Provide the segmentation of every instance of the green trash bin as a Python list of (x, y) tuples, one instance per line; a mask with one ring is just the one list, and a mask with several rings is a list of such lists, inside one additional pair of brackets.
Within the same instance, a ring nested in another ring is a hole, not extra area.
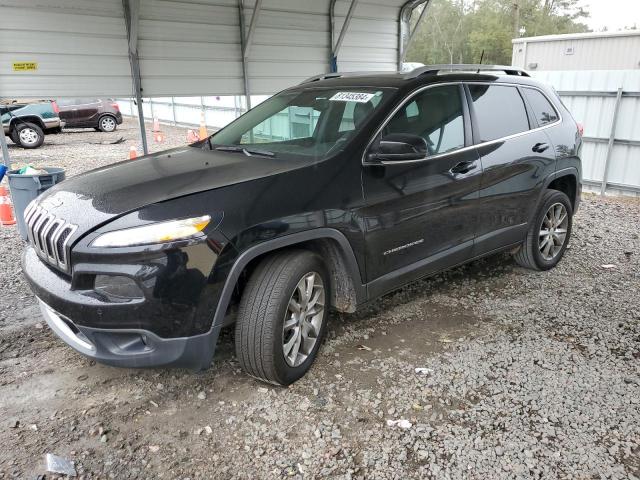
[(7, 176), (10, 188), (12, 201), (19, 232), (23, 239), (27, 241), (27, 229), (24, 218), (24, 213), (28, 204), (42, 193), (54, 185), (64, 180), (65, 176), (65, 169), (56, 167), (44, 167), (40, 169), (48, 172), (37, 174), (20, 174), (18, 170), (12, 170), (7, 173)]

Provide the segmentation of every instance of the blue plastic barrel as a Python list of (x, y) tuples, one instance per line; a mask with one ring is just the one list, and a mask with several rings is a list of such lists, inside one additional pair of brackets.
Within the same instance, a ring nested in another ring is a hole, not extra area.
[(44, 167), (40, 169), (48, 172), (40, 174), (18, 174), (19, 170), (10, 170), (7, 175), (11, 192), (11, 196), (19, 232), (23, 239), (27, 241), (27, 229), (24, 217), (24, 213), (29, 203), (45, 191), (65, 179), (65, 169), (56, 167)]

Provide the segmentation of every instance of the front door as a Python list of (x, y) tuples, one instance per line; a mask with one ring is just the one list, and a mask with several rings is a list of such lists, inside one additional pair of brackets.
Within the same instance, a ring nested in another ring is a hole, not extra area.
[(422, 137), (427, 143), (427, 153), (422, 160), (388, 162), (384, 165), (364, 165), (362, 175), (365, 206), (362, 212), (365, 232), (367, 280), (370, 284), (370, 295), (377, 295), (429, 273), (449, 267), (467, 259), (472, 250), (476, 227), (481, 168), (475, 148), (471, 147), (471, 134), (467, 107), (462, 86), (457, 83), (426, 88), (410, 96), (381, 130), (375, 141), (391, 134), (407, 134)]

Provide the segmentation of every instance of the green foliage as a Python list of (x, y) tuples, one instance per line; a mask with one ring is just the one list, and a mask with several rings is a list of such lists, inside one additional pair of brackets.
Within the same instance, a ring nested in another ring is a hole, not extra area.
[[(517, 36), (530, 36), (584, 32), (588, 31), (587, 26), (579, 21), (589, 17), (588, 13), (580, 6), (581, 0), (430, 0), (426, 14), (407, 53), (405, 61), (429, 64), (450, 63), (478, 63), (484, 50), (483, 64), (510, 64), (512, 52), (511, 40)], [(417, 10), (411, 19), (415, 23), (420, 14)]]

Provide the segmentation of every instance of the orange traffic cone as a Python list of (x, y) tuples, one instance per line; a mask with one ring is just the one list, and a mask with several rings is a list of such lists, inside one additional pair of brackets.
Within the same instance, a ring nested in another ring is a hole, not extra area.
[(156, 143), (163, 143), (165, 138), (163, 133), (159, 131), (155, 132), (154, 133), (154, 139)]
[(158, 118), (154, 118), (153, 121), (153, 126), (152, 131), (155, 132), (159, 132), (160, 130), (160, 126)]
[(131, 146), (129, 152), (129, 159), (132, 160), (136, 159), (137, 157), (137, 150), (135, 146)]
[(199, 140), (203, 140), (207, 138), (208, 134), (206, 126), (205, 112), (203, 111), (202, 110), (201, 115), (199, 130)]
[(12, 204), (9, 194), (4, 186), (0, 186), (0, 225), (5, 226), (14, 225), (16, 221), (13, 213)]

